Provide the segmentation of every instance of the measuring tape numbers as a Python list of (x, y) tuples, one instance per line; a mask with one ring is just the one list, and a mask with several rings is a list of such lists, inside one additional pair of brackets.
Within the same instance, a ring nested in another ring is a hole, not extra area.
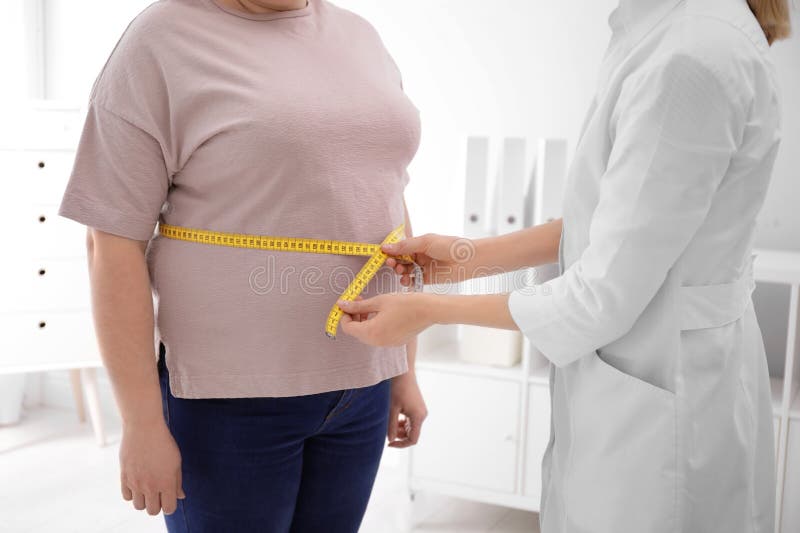
[[(375, 244), (343, 241), (230, 233), (178, 226), (159, 223), (159, 234), (167, 238), (205, 244), (261, 250), (356, 256), (365, 256), (369, 258), (366, 263), (338, 299), (352, 301), (358, 297), (385, 262), (388, 257), (381, 249), (382, 245), (397, 242), (405, 238), (404, 224), (400, 225), (387, 235), (381, 244)], [(335, 339), (339, 323), (344, 313), (338, 305), (334, 304), (328, 315), (325, 326), (325, 333), (330, 339)], [(422, 290), (422, 273), (420, 267), (415, 264), (411, 256), (397, 256), (399, 262), (414, 264), (415, 273), (414, 278), (415, 290)]]

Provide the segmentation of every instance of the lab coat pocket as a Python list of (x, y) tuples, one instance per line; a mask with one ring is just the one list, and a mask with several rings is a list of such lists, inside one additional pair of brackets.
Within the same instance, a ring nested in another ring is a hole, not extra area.
[(659, 532), (674, 531), (676, 516), (676, 400), (674, 394), (619, 370), (592, 353), (577, 364), (570, 392), (571, 397), (570, 412), (573, 443), (567, 485), (565, 489), (567, 515), (577, 531), (590, 531), (594, 533)]

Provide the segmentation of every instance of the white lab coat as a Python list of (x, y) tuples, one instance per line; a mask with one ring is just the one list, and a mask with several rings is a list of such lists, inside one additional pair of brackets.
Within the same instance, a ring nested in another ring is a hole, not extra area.
[(601, 72), (596, 95), (584, 125), (565, 189), (559, 263), (561, 276), (538, 287), (515, 290), (509, 297), (509, 311), (524, 334), (551, 361), (552, 431), (543, 466), (543, 490), (540, 519), (543, 533), (773, 533), (775, 485), (771, 395), (763, 343), (752, 305), (751, 251), (756, 218), (764, 200), (779, 139), (779, 104), (766, 39), (744, 0), (624, 0), (608, 20), (614, 32)]

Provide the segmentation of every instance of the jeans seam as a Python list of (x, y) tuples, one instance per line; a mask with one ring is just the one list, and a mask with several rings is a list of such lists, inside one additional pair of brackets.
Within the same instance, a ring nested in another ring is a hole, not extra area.
[(186, 515), (185, 506), (185, 500), (181, 500), (180, 504), (181, 512), (183, 519), (185, 529), (186, 533), (189, 533), (189, 527), (188, 520)]
[[(329, 412), (325, 418), (323, 425), (332, 419), (339, 414), (340, 414), (343, 409), (340, 404), (345, 397), (349, 391), (347, 390), (343, 390), (342, 395), (337, 402), (333, 409)], [(347, 406), (352, 401), (352, 397), (347, 400)]]
[(333, 418), (341, 414), (351, 406), (356, 396), (364, 392), (368, 388), (364, 387), (366, 388), (350, 389), (345, 391), (345, 395), (348, 391), (350, 394), (345, 404), (340, 407), (336, 406), (328, 415), (325, 419), (325, 423), (326, 423)]

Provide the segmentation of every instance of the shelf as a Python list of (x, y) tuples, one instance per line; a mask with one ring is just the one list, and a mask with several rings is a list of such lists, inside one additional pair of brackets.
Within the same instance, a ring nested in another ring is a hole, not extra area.
[(471, 375), (518, 381), (522, 380), (522, 368), (520, 364), (510, 367), (493, 366), (467, 362), (458, 358), (459, 346), (456, 342), (449, 342), (441, 345), (428, 348), (420, 351), (416, 364), (417, 369), (450, 372)]
[(800, 253), (796, 252), (773, 250), (763, 250), (757, 249), (753, 251), (756, 256), (754, 264), (754, 276), (757, 281), (791, 284), (800, 284)]

